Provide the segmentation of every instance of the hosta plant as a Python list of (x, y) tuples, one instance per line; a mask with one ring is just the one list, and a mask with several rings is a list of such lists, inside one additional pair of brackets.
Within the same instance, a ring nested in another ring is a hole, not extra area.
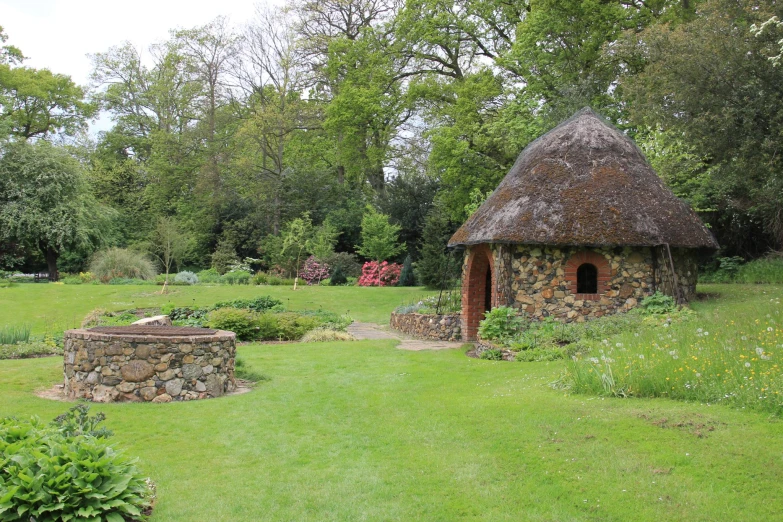
[(84, 519), (117, 522), (142, 519), (144, 510), (149, 507), (150, 487), (135, 465), (135, 461), (110, 447), (105, 440), (86, 434), (73, 434), (35, 418), (24, 420), (8, 417), (0, 420), (0, 521), (34, 521), (38, 522), (80, 520)]

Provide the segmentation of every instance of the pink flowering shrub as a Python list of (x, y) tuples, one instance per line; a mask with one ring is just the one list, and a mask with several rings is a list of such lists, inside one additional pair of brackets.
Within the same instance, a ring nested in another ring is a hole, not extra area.
[(379, 264), (375, 261), (367, 261), (362, 268), (362, 275), (358, 280), (356, 285), (363, 286), (395, 286), (399, 280), (402, 266), (398, 264), (384, 261)]
[(328, 278), (330, 274), (330, 268), (328, 264), (318, 261), (314, 256), (310, 256), (305, 262), (300, 272), (299, 276), (309, 284), (307, 285), (318, 284), (323, 280)]

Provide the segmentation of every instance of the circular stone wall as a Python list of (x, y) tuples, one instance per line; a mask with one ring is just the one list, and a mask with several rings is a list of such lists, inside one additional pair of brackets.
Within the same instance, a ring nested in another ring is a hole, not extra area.
[(168, 402), (174, 400), (188, 400), (218, 397), (235, 389), (234, 364), (236, 337), (233, 332), (206, 329), (159, 326), (127, 326), (69, 330), (64, 333), (64, 388), (66, 396), (72, 399), (83, 398), (98, 402), (131, 401)]

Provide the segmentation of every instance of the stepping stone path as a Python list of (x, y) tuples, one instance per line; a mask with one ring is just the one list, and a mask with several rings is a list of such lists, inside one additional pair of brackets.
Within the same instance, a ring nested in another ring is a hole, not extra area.
[(432, 340), (419, 340), (407, 338), (401, 333), (395, 332), (374, 323), (368, 323), (354, 322), (348, 326), (347, 331), (358, 340), (399, 340), (398, 349), (414, 351), (431, 350), (457, 349), (467, 344), (462, 342), (452, 342)]

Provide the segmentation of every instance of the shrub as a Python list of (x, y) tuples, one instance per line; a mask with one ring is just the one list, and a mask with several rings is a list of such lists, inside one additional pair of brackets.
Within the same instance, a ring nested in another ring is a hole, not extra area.
[(197, 275), (195, 273), (188, 271), (183, 271), (176, 274), (174, 278), (174, 282), (178, 284), (182, 284), (191, 285), (197, 284), (199, 280)]
[(517, 315), (517, 310), (510, 307), (502, 306), (493, 309), (486, 313), (485, 318), (480, 323), (478, 333), (481, 339), (488, 340), (494, 340), (503, 342), (509, 340), (524, 327), (526, 322), (524, 318)]
[(145, 256), (141, 253), (126, 249), (116, 248), (109, 248), (109, 249), (97, 252), (93, 257), (90, 266), (90, 272), (104, 283), (116, 278), (131, 279), (139, 279), (148, 280), (154, 278), (156, 272), (153, 263)]
[(333, 271), (330, 277), (330, 285), (333, 286), (345, 285), (347, 282), (347, 278), (341, 267), (337, 266)]
[(352, 341), (356, 339), (350, 334), (344, 331), (337, 330), (326, 328), (315, 328), (307, 333), (302, 337), (301, 342), (305, 343), (318, 342), (347, 341)]
[(251, 272), (243, 271), (234, 271), (232, 272), (227, 272), (220, 278), (220, 282), (229, 284), (234, 285), (245, 284), (249, 284), (252, 276)]
[(259, 271), (254, 275), (252, 279), (252, 283), (256, 285), (264, 285), (268, 284), (268, 277), (269, 277), (266, 273)]
[(61, 426), (47, 425), (36, 418), (26, 421), (9, 417), (0, 419), (0, 520), (53, 520), (89, 519), (113, 522), (142, 519), (142, 512), (149, 504), (150, 487), (135, 465), (135, 461), (113, 450), (105, 441), (89, 434), (74, 434)]
[(212, 309), (225, 308), (231, 308), (246, 309), (258, 312), (263, 312), (283, 305), (281, 301), (270, 296), (261, 296), (251, 299), (240, 299), (224, 302), (217, 303), (211, 307)]
[(309, 284), (307, 285), (318, 284), (323, 280), (329, 277), (329, 265), (323, 262), (319, 262), (314, 256), (310, 256), (305, 262), (299, 274), (300, 277)]
[(258, 334), (258, 325), (256, 315), (252, 312), (248, 310), (232, 308), (221, 308), (208, 313), (208, 323), (210, 327), (223, 330), (227, 330), (235, 333), (238, 340), (252, 340), (256, 338)]
[(0, 331), (0, 345), (8, 345), (20, 343), (25, 343), (29, 341), (31, 330), (31, 326), (28, 324), (17, 326), (4, 326)]
[(262, 313), (257, 316), (257, 334), (259, 340), (278, 340), (278, 321), (277, 314), (267, 313)]
[(304, 334), (320, 325), (321, 321), (317, 318), (312, 316), (305, 316), (290, 312), (277, 314), (278, 328), (277, 335), (280, 340), (288, 340), (292, 341), (302, 338)]
[(216, 283), (220, 282), (221, 277), (217, 270), (213, 268), (208, 269), (200, 271), (197, 275), (198, 279), (201, 283)]
[(83, 283), (82, 279), (77, 276), (66, 276), (60, 278), (60, 282), (67, 285), (71, 285), (75, 284), (78, 285), (83, 284)]
[(347, 252), (340, 252), (338, 253), (334, 253), (326, 257), (324, 261), (331, 267), (333, 271), (337, 270), (338, 268), (344, 273), (346, 277), (359, 277), (362, 271), (362, 266), (355, 255)]
[(362, 274), (357, 283), (360, 286), (395, 286), (399, 280), (401, 265), (392, 263), (391, 264), (386, 261), (381, 262), (380, 264), (374, 261), (368, 261), (363, 265)]

